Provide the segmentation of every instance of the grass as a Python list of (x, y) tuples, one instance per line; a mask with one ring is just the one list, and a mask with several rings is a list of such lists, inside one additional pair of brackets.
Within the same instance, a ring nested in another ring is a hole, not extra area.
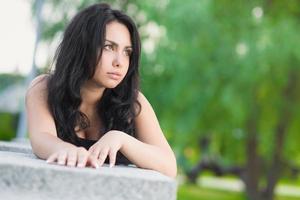
[[(177, 200), (246, 200), (246, 196), (242, 193), (236, 192), (232, 192), (220, 190), (210, 189), (205, 188), (194, 185), (189, 184), (179, 185), (177, 196)], [(300, 200), (300, 197), (290, 197), (278, 196), (274, 199), (277, 200)]]
[(207, 200), (240, 200), (245, 199), (241, 193), (227, 192), (227, 191), (208, 189), (204, 188), (194, 185), (182, 185), (178, 187), (177, 200)]

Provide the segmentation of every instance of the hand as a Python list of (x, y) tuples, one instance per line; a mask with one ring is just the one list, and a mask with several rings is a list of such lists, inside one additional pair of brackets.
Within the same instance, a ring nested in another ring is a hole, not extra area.
[(64, 165), (72, 167), (76, 167), (75, 166), (82, 168), (80, 167), (86, 167), (84, 166), (90, 165), (96, 168), (99, 168), (99, 164), (97, 160), (94, 157), (90, 156), (90, 154), (85, 148), (81, 147), (77, 147), (73, 146), (75, 147), (70, 147), (66, 148), (54, 153), (51, 155), (49, 157), (46, 161), (48, 163), (56, 163), (56, 161), (58, 165)]
[(96, 143), (92, 146), (88, 150), (93, 158), (98, 159), (98, 162), (101, 167), (109, 155), (110, 167), (112, 167), (115, 165), (117, 152), (120, 150), (123, 144), (123, 137), (125, 133), (120, 131), (112, 130), (103, 135)]

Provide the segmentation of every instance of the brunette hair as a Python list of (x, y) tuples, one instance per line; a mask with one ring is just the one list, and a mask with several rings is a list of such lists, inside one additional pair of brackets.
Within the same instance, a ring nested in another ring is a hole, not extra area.
[(111, 130), (119, 130), (124, 132), (133, 136), (135, 128), (134, 119), (137, 114), (140, 110), (140, 104), (137, 99), (139, 88), (139, 74), (138, 70), (141, 46), (139, 34), (136, 26), (132, 19), (121, 11), (113, 9), (107, 4), (95, 4), (86, 8), (80, 12), (71, 20), (64, 33), (63, 38), (56, 52), (54, 60), (56, 64), (54, 72), (51, 72), (48, 82), (48, 105), (54, 119), (57, 131), (58, 137), (74, 144), (78, 144), (78, 138), (74, 129), (78, 125), (81, 131), (89, 127), (90, 123), (86, 115), (78, 110), (82, 100), (80, 92), (81, 88), (85, 82), (93, 77), (97, 64), (101, 57), (105, 39), (106, 25), (111, 22), (116, 21), (126, 26), (130, 34), (132, 46), (132, 52), (130, 56), (129, 68), (127, 74), (119, 85), (112, 89), (105, 89), (102, 97), (97, 104), (97, 112), (101, 119), (105, 128), (104, 132)]

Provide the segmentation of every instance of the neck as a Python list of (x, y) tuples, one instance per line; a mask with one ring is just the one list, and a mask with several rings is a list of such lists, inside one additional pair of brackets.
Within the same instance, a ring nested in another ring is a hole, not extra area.
[(101, 98), (105, 89), (104, 87), (100, 87), (95, 84), (94, 84), (91, 82), (87, 81), (83, 86), (81, 89), (81, 92), (82, 102), (80, 106), (80, 110), (86, 113), (86, 112), (88, 113), (92, 112), (97, 105), (98, 102)]

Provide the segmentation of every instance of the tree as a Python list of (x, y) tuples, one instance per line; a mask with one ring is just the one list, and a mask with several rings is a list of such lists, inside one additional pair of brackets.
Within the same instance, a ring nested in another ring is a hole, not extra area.
[[(165, 130), (172, 134), (171, 138), (178, 149), (177, 154), (193, 146), (203, 159), (202, 149), (196, 149), (199, 138), (206, 136), (212, 137), (210, 153), (217, 159), (217, 164), (209, 168), (218, 172), (218, 166), (223, 166), (224, 172), (233, 173), (242, 179), (245, 183), (247, 196), (251, 199), (273, 199), (274, 189), (279, 179), (285, 172), (299, 165), (299, 133), (299, 96), (297, 92), (299, 88), (299, 65), (300, 57), (298, 33), (299, 2), (293, 1), (286, 3), (279, 1), (254, 1), (250, 3), (243, 1), (234, 1), (230, 4), (226, 1), (188, 1), (184, 4), (180, 1), (171, 1), (162, 12), (151, 12), (154, 20), (166, 27), (167, 33), (154, 54), (155, 60), (145, 59), (144, 66), (149, 68), (154, 76), (144, 82), (146, 93), (151, 94), (151, 102), (157, 102), (155, 106), (161, 111), (160, 117)], [(155, 73), (157, 65), (161, 67), (159, 74)]]

